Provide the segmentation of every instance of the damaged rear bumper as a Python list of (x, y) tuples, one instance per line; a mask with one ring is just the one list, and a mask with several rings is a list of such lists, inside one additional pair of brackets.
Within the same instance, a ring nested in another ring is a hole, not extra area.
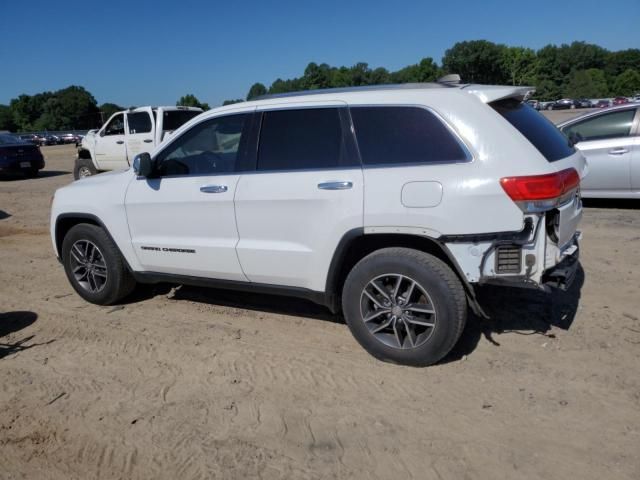
[(554, 288), (558, 288), (562, 290), (568, 290), (575, 279), (579, 265), (579, 247), (578, 243), (579, 237), (579, 232), (574, 239), (574, 244), (568, 249), (572, 251), (566, 253), (560, 263), (544, 272), (542, 279), (542, 285), (544, 289)]

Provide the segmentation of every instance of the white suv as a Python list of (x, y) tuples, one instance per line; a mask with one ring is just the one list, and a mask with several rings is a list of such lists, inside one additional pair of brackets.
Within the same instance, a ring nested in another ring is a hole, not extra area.
[(468, 307), (482, 316), (473, 288), (485, 283), (546, 289), (569, 284), (577, 267), (579, 233), (575, 230), (583, 212), (578, 187), (587, 169), (583, 157), (554, 126), (523, 101), (531, 87), (430, 84), (328, 90), (276, 96), (211, 110), (194, 118), (150, 154), (139, 154), (130, 170), (100, 175), (57, 190), (52, 206), (51, 233), (55, 249), (75, 290), (86, 300), (101, 305), (117, 302), (131, 292), (136, 283), (166, 282), (215, 286), (305, 297), (342, 313), (356, 339), (375, 357), (403, 364), (425, 365), (437, 362), (451, 350), (464, 328)]

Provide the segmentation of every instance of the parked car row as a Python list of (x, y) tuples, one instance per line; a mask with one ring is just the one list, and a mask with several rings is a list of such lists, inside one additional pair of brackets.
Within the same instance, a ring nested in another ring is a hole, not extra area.
[(68, 144), (73, 143), (78, 145), (82, 142), (83, 135), (71, 133), (58, 134), (60, 135), (48, 134), (23, 134), (19, 135), (19, 138), (29, 143), (40, 146), (57, 145)]
[(565, 98), (554, 101), (541, 101), (533, 99), (527, 101), (528, 104), (537, 110), (557, 110), (568, 109), (591, 108), (605, 108), (610, 106), (626, 104), (632, 102), (640, 101), (640, 97), (634, 97), (630, 98), (620, 96), (610, 99), (593, 100), (585, 98), (574, 99), (570, 98)]

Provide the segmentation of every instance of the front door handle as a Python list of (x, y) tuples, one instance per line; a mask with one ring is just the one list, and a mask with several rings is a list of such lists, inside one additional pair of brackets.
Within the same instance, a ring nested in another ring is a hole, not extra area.
[(328, 182), (318, 183), (318, 188), (324, 190), (344, 190), (353, 188), (353, 183), (349, 181), (332, 181)]
[(623, 147), (617, 147), (619, 148), (614, 148), (608, 151), (609, 154), (612, 155), (621, 155), (629, 152), (629, 150)]
[(205, 185), (200, 187), (200, 191), (204, 193), (222, 193), (227, 192), (228, 188), (226, 185)]
[(150, 139), (149, 139), (142, 140), (146, 143), (150, 143), (154, 140)]
[(117, 144), (124, 144), (124, 141), (120, 140), (116, 141)]

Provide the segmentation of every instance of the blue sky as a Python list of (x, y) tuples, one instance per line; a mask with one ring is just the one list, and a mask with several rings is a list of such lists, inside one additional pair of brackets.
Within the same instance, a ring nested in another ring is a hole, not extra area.
[(64, 2), (9, 1), (3, 3), (0, 15), (0, 103), (5, 103), (22, 93), (33, 94), (74, 84), (83, 86), (93, 94), (99, 103), (114, 102), (123, 106), (174, 104), (181, 95), (191, 93), (212, 105), (219, 105), (225, 99), (244, 97), (252, 83), (259, 81), (268, 86), (274, 79), (300, 76), (308, 62), (350, 66), (360, 61), (394, 70), (430, 56), (440, 63), (445, 50), (458, 41), (480, 39), (537, 49), (549, 43), (557, 44), (580, 40), (598, 44), (610, 50), (640, 48), (640, 0), (579, 0), (523, 2), (486, 0), (482, 1), (332, 1), (315, 2), (295, 1), (199, 1), (143, 2), (112, 0), (96, 2), (68, 0)]

